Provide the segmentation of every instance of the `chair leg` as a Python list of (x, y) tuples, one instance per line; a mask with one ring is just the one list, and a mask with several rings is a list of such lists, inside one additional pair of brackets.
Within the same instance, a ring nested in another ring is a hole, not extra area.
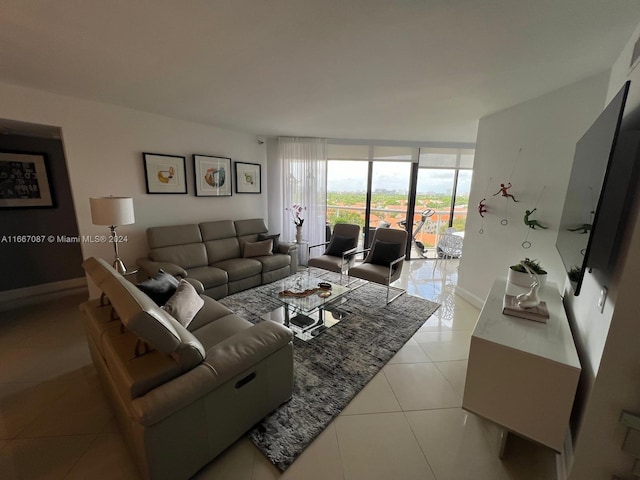
[(391, 287), (388, 283), (387, 288), (387, 293), (386, 302), (387, 306), (389, 304), (401, 296), (405, 293), (406, 293), (406, 290), (402, 289), (401, 289), (400, 293), (399, 293), (390, 299), (389, 298)]

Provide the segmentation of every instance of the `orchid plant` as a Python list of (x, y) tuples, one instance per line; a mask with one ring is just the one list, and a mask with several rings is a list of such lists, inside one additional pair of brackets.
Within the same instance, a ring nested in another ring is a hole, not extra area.
[(288, 207), (284, 209), (290, 213), (290, 214), (294, 224), (298, 227), (302, 226), (304, 222), (303, 212), (307, 209), (305, 206), (298, 204), (293, 204), (290, 208)]

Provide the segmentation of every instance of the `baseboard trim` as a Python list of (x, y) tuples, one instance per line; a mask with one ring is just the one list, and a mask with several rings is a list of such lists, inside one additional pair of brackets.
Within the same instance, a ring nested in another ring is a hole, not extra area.
[(480, 298), (461, 287), (457, 286), (455, 290), (456, 294), (479, 309), (483, 307), (484, 303), (484, 299)]
[(0, 292), (0, 311), (5, 311), (10, 310), (24, 306), (36, 304), (59, 298), (66, 296), (88, 292), (86, 276), (73, 279), (38, 285)]

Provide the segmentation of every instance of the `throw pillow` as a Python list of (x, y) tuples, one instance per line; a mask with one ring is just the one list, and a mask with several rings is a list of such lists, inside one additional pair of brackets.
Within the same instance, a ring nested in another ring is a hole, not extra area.
[(324, 254), (327, 255), (341, 257), (344, 252), (355, 247), (357, 239), (349, 237), (338, 235), (333, 235), (327, 248)]
[(272, 255), (272, 250), (273, 242), (270, 238), (269, 240), (260, 241), (256, 242), (247, 242), (244, 244), (243, 257), (246, 258), (259, 256), (263, 256)]
[(175, 277), (159, 269), (159, 273), (155, 276), (137, 284), (137, 287), (146, 294), (157, 304), (161, 306), (165, 304), (170, 297), (176, 292), (179, 282)]
[(274, 235), (266, 234), (259, 234), (257, 240), (260, 241), (268, 240), (272, 240), (273, 244), (272, 252), (275, 253), (273, 254), (279, 253), (279, 240), (280, 234), (272, 234)]
[(397, 243), (393, 243), (376, 240), (374, 243), (370, 261), (370, 263), (379, 265), (389, 267), (390, 263), (400, 257), (401, 244)]
[(187, 328), (195, 316), (200, 310), (204, 304), (204, 301), (190, 283), (183, 279), (181, 280), (175, 293), (166, 303), (162, 308), (164, 310), (171, 315), (186, 328)]

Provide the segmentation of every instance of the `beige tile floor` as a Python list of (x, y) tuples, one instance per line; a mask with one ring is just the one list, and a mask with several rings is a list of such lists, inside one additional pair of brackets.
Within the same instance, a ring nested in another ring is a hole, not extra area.
[[(555, 460), (552, 451), (512, 436), (504, 460), (498, 460), (499, 431), (496, 426), (462, 410), (461, 405), (470, 335), (479, 311), (455, 294), (456, 261), (438, 262), (417, 260), (407, 265), (399, 282), (411, 293), (440, 302), (442, 306), (355, 398), (283, 475), (246, 438), (242, 438), (196, 475), (196, 479), (237, 480), (298, 479), (339, 480), (413, 479), (430, 480), (530, 480), (550, 480), (555, 478)], [(4, 480), (21, 479), (138, 479), (137, 475), (98, 382), (84, 338), (77, 306), (83, 299), (76, 296), (0, 314), (0, 478)]]

